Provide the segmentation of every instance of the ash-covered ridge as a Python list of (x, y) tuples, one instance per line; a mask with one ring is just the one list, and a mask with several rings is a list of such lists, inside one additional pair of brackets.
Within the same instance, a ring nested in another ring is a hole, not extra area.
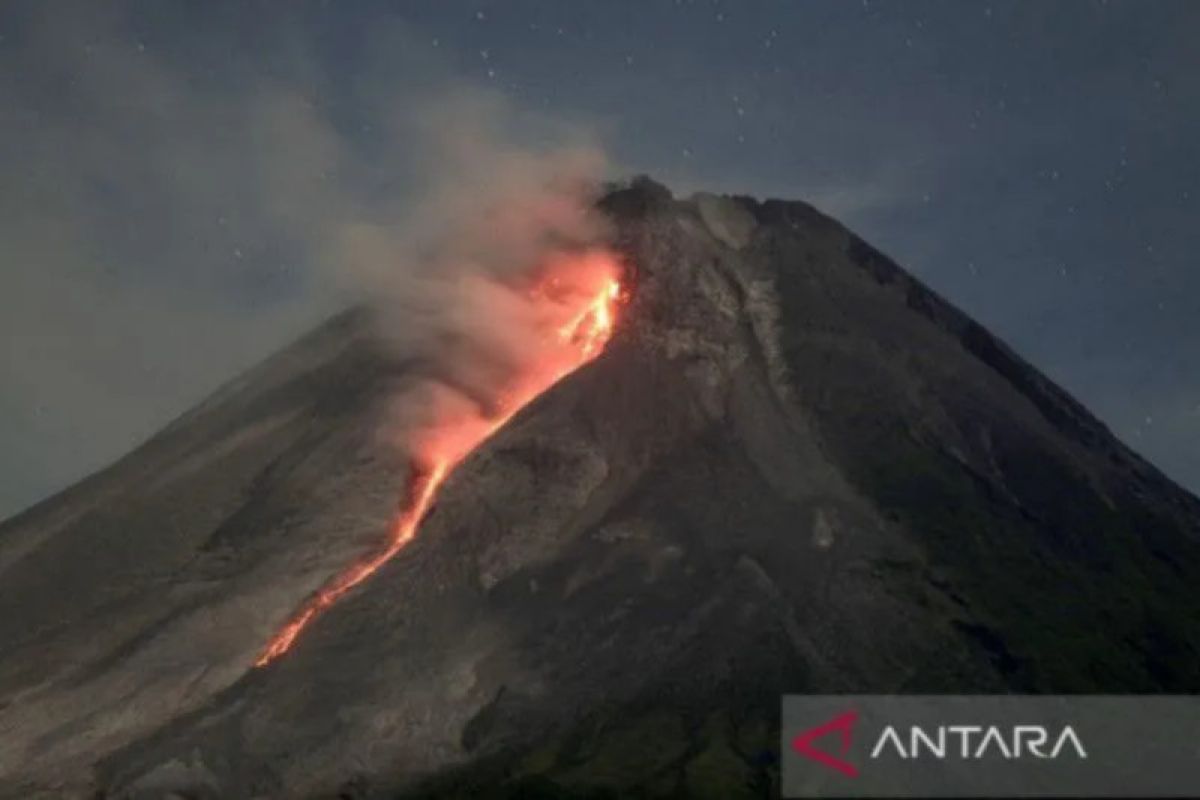
[(406, 464), (376, 436), (390, 389), (407, 367), (374, 343), (368, 314), (344, 316), (233, 384), (119, 464), (0, 530), (0, 796), (211, 797), (586, 796), (597, 793), (726, 797), (778, 795), (778, 695), (787, 692), (1192, 692), (1200, 689), (1200, 504), (1121, 444), (1081, 406), (979, 326), (834, 221), (802, 203), (704, 195), (677, 200), (663, 187), (641, 178), (601, 198), (631, 293), (606, 352), (530, 405), (451, 474), (414, 542), (314, 624), (289, 654), (263, 671), (247, 669), (274, 624), (385, 529)]

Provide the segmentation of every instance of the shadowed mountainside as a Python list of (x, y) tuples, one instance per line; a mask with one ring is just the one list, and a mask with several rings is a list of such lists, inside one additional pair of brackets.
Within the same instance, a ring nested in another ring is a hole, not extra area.
[(1089, 412), (988, 333), (837, 223), (803, 203), (699, 195), (683, 201), (642, 178), (603, 197), (632, 295), (606, 352), (527, 407), (451, 474), (413, 544), (311, 626), (289, 654), (264, 670), (249, 669), (263, 642), (324, 579), (381, 540), (407, 480), (404, 454), (380, 436), (389, 398), (415, 369), (375, 342), (370, 312), (344, 314), (230, 385), (114, 466), (0, 528), (0, 797), (103, 792), (105, 797), (452, 796), (761, 796), (778, 792), (778, 696), (785, 692), (1200, 692), (1200, 503), (1116, 440)]

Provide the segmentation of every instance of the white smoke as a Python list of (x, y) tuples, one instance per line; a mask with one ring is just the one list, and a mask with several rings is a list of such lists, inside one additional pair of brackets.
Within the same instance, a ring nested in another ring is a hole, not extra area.
[(379, 26), (375, 40), (361, 43), (362, 79), (340, 84), (312, 53), (311, 31), (292, 30), (284, 19), (261, 31), (253, 49), (220, 39), (239, 26), (205, 13), (205, 32), (171, 49), (139, 38), (137, 13), (123, 4), (61, 3), (16, 4), (0, 55), (0, 144), (8, 155), (0, 188), (0, 257), (6, 277), (0, 297), (0, 432), (7, 458), (0, 462), (0, 518), (117, 457), (223, 382), (346, 305), (367, 300), (386, 310), (395, 343), (438, 358), (457, 356), (452, 384), (491, 386), (521, 353), (528, 309), (504, 290), (548, 253), (592, 242), (598, 231), (584, 216), (588, 183), (605, 169), (600, 147), (583, 129), (523, 111), (494, 93), (463, 84), (402, 24)]
[[(341, 228), (331, 260), (345, 266), (355, 285), (365, 287), (386, 337), (404, 354), (424, 361), (423, 380), (411, 382), (395, 403), (398, 436), (423, 436), (440, 427), (484, 428), (501, 407), (513, 384), (542, 369), (556, 354), (545, 333), (561, 322), (570, 302), (596, 291), (599, 265), (585, 255), (603, 253), (604, 227), (591, 208), (606, 164), (601, 149), (579, 130), (563, 130), (557, 143), (536, 151), (513, 138), (515, 112), (491, 94), (465, 90), (422, 109), (420, 199), (393, 218), (356, 220)], [(573, 268), (561, 278), (578, 282), (574, 295), (568, 286), (557, 303), (530, 291), (539, 272), (569, 259)]]

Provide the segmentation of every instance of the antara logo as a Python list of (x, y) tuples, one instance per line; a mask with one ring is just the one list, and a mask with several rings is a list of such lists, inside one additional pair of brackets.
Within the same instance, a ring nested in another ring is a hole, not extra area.
[[(885, 725), (869, 752), (869, 760), (876, 760), (891, 755), (906, 760), (929, 758), (937, 760), (951, 759), (978, 760), (994, 754), (1009, 760), (1025, 758), (1054, 759), (1065, 753), (1085, 760), (1088, 756), (1081, 740), (1070, 725), (1065, 726), (1053, 736), (1046, 727), (1039, 725), (1019, 725), (1007, 727), (992, 725), (940, 725), (931, 729), (910, 725), (906, 737), (892, 725)], [(845, 776), (853, 778), (859, 775), (858, 766), (846, 759), (852, 745), (854, 727), (860, 718), (857, 710), (850, 710), (799, 734), (791, 742), (792, 749), (799, 754)], [(839, 734), (840, 745), (837, 756), (816, 746), (816, 741), (832, 734)]]
[(1046, 749), (1052, 737), (1045, 727), (1038, 725), (1018, 725), (1008, 729), (992, 726), (961, 725), (937, 726), (932, 734), (919, 726), (911, 726), (907, 743), (890, 724), (883, 731), (870, 754), (870, 758), (876, 759), (890, 750), (903, 759), (916, 759), (927, 753), (931, 758), (942, 759), (957, 757), (963, 759), (981, 759), (989, 755), (998, 755), (1006, 759), (1020, 759), (1027, 755), (1042, 759), (1057, 759), (1069, 746), (1079, 759), (1087, 759), (1087, 754), (1078, 736), (1070, 725), (1065, 726), (1053, 740), (1053, 745)]
[[(858, 768), (844, 759), (852, 744), (853, 727), (858, 719), (858, 711), (851, 710), (838, 716), (823, 724), (803, 732), (793, 739), (792, 748), (798, 753), (827, 767), (850, 777), (858, 777)], [(841, 759), (814, 747), (813, 741), (834, 732), (841, 733)]]

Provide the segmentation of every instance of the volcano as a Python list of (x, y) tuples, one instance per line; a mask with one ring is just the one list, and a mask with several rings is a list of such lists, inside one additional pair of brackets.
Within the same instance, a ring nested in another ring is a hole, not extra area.
[[(379, 341), (377, 313), (359, 308), (340, 315), (228, 385), (116, 464), (0, 526), (0, 796), (96, 798), (778, 796), (778, 709), (781, 693), (1200, 692), (1200, 503), (1129, 449), (1072, 398), (985, 330), (842, 226), (805, 203), (700, 194), (683, 200), (643, 177), (609, 191), (597, 202), (621, 265), (621, 305), (603, 340), (587, 333), (584, 357), (526, 398), (433, 481), (378, 433), (412, 364)], [(278, 653), (270, 645), (353, 565), (374, 567), (313, 614)], [(389, 553), (386, 544), (409, 514), (413, 536)], [(607, 305), (588, 318), (611, 322)]]

